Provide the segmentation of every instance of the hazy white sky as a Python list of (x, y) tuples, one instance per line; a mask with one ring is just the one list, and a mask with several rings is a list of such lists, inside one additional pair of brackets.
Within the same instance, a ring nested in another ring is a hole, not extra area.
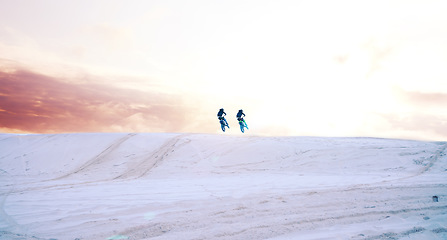
[[(447, 137), (447, 6), (447, 1), (360, 1), (356, 0), (296, 1), (240, 1), (117, 1), (0, 0), (0, 67), (3, 85), (0, 94), (3, 103), (0, 107), (4, 131), (58, 132), (73, 131), (155, 131), (218, 132), (219, 126), (215, 115), (220, 107), (226, 108), (232, 132), (237, 133), (235, 115), (238, 109), (245, 109), (251, 134), (337, 136), (369, 136), (442, 140)], [(105, 119), (97, 117), (84, 123), (90, 128), (56, 126), (53, 114), (58, 111), (58, 121), (76, 118), (88, 119), (92, 112), (102, 112)], [(18, 78), (31, 87), (38, 81), (52, 82), (56, 84), (36, 86), (36, 97), (24, 99), (24, 89), (17, 87)], [(83, 114), (73, 114), (72, 107), (81, 105), (66, 103), (83, 97)], [(54, 105), (60, 107), (51, 114), (41, 114), (42, 110)], [(22, 116), (27, 127), (9, 124)], [(41, 118), (39, 126), (31, 124), (33, 117)], [(17, 106), (26, 110), (18, 113)], [(48, 94), (55, 96), (49, 102)], [(78, 92), (92, 91), (86, 95)], [(21, 92), (21, 98), (13, 97)]]

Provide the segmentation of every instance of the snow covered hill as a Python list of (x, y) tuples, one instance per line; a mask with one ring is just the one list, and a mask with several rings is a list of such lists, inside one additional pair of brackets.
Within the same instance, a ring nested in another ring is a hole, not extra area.
[(80, 134), (31, 135), (0, 134), (0, 239), (89, 239), (270, 239), (274, 240), (297, 239), (447, 239), (447, 143), (365, 138), (272, 137), (234, 136), (200, 134), (130, 133), (86, 133)]

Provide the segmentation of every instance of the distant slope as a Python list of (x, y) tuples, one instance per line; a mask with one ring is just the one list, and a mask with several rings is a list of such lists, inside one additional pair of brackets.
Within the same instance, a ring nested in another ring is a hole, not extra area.
[(381, 176), (405, 177), (415, 175), (430, 168), (437, 159), (438, 153), (444, 151), (443, 143), (367, 138), (268, 137), (240, 137), (202, 134), (166, 134), (86, 133), (80, 134), (33, 135), (0, 135), (0, 171), (1, 175), (37, 177), (43, 180), (69, 178), (95, 180), (105, 180), (143, 177), (157, 172), (156, 168), (162, 168), (169, 172), (182, 174), (202, 172), (220, 173), (265, 171), (292, 172), (299, 174), (377, 174)]

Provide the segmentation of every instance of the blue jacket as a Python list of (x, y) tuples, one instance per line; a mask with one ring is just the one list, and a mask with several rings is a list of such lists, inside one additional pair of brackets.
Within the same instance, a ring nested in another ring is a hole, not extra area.
[(219, 112), (217, 114), (218, 117), (225, 116), (226, 114), (223, 110), (219, 110)]
[(244, 115), (243, 111), (240, 110), (237, 114), (236, 117), (238, 118), (242, 117), (242, 114), (245, 118), (245, 113)]

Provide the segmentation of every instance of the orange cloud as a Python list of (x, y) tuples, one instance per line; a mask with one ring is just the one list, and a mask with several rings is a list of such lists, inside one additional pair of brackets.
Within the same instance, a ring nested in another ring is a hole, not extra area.
[(0, 129), (10, 132), (52, 133), (61, 132), (94, 132), (117, 131), (183, 131), (190, 111), (181, 97), (174, 95), (161, 94), (156, 92), (144, 92), (135, 90), (121, 89), (104, 85), (89, 83), (77, 84), (65, 82), (53, 77), (39, 74), (26, 70), (7, 71), (0, 69)]

